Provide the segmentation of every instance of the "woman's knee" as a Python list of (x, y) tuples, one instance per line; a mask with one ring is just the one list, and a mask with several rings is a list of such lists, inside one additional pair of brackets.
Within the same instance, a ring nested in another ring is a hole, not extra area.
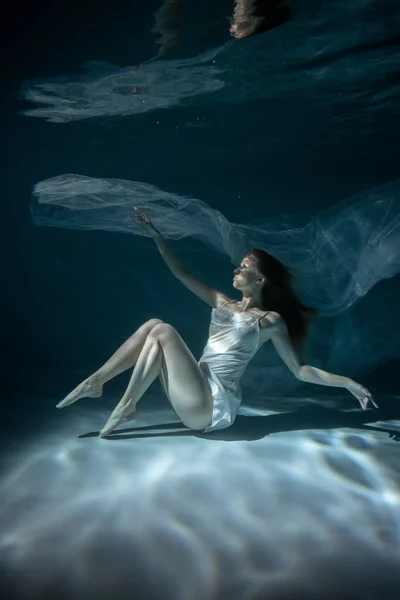
[(129, 339), (133, 341), (134, 344), (136, 344), (138, 339), (143, 339), (143, 342), (154, 328), (163, 323), (161, 319), (154, 318), (149, 320), (144, 323), (133, 333)]
[(163, 324), (163, 320), (156, 318), (154, 318), (147, 321), (138, 329), (136, 333), (140, 335), (144, 335), (147, 337), (153, 330), (153, 329), (159, 325)]
[(149, 334), (151, 337), (155, 337), (159, 340), (167, 340), (176, 335), (176, 331), (173, 326), (162, 321), (161, 321), (154, 325)]
[(155, 327), (164, 323), (161, 319), (155, 318), (153, 318), (144, 323), (144, 326), (150, 330), (151, 330)]

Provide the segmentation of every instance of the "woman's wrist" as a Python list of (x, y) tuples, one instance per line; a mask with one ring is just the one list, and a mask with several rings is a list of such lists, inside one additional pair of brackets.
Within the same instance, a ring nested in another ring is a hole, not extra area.
[(152, 238), (156, 243), (156, 244), (163, 241), (164, 238), (163, 237), (161, 233), (157, 230), (155, 230), (152, 234), (151, 236)]

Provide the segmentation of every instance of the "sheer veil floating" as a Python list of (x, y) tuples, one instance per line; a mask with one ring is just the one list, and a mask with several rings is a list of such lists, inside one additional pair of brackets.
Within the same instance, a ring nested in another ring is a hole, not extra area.
[[(299, 285), (299, 293), (304, 302), (315, 307), (320, 317), (313, 333), (312, 346), (326, 368), (350, 368), (350, 372), (364, 372), (382, 361), (400, 356), (398, 337), (393, 329), (397, 321), (396, 298), (385, 305), (385, 312), (378, 308), (360, 314), (356, 305), (380, 280), (394, 277), (400, 270), (400, 179), (361, 193), (316, 216), (304, 225), (287, 216), (273, 220), (254, 223), (230, 223), (223, 214), (200, 200), (170, 193), (146, 183), (115, 179), (97, 179), (75, 174), (66, 174), (51, 178), (36, 184), (33, 191), (32, 214), (35, 225), (88, 230), (103, 230), (136, 235), (146, 235), (143, 230), (133, 225), (130, 218), (136, 205), (146, 211), (166, 238), (177, 240), (187, 236), (202, 241), (211, 251), (227, 256), (235, 265), (250, 247), (255, 246), (266, 249), (293, 270)], [(269, 358), (261, 351), (244, 377), (243, 384), (250, 386), (253, 400), (292, 389), (298, 384), (271, 352)]]

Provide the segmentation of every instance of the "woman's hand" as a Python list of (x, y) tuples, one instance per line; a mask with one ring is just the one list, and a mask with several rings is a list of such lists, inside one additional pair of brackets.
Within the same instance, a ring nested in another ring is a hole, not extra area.
[(155, 227), (149, 217), (141, 211), (138, 207), (134, 207), (136, 215), (131, 217), (133, 222), (140, 226), (148, 235), (154, 239), (158, 237), (162, 237), (159, 231)]
[(362, 408), (365, 410), (368, 408), (368, 404), (371, 403), (375, 408), (379, 408), (376, 402), (369, 391), (364, 387), (356, 382), (350, 379), (350, 383), (347, 387), (348, 391), (354, 395), (358, 400)]

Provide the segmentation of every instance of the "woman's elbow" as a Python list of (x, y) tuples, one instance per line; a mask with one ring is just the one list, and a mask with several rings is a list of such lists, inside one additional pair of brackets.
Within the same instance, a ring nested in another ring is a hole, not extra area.
[(310, 371), (310, 367), (307, 365), (296, 365), (295, 370), (294, 368), (293, 372), (296, 378), (300, 381), (307, 382), (309, 378)]

